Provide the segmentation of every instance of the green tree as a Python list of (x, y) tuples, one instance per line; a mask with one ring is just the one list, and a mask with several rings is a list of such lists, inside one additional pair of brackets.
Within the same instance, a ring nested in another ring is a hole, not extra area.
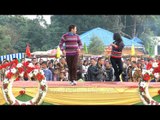
[[(3, 44), (10, 45), (6, 48), (3, 48), (6, 46), (1, 45), (2, 54), (12, 53), (19, 52), (25, 52), (26, 44), (26, 43), (30, 43), (31, 47), (31, 52), (37, 51), (40, 50), (46, 50), (55, 48), (58, 45), (62, 35), (67, 32), (68, 32), (68, 25), (73, 24), (77, 25), (78, 29), (77, 33), (80, 35), (81, 34), (90, 30), (94, 28), (99, 27), (106, 29), (112, 32), (119, 32), (124, 36), (130, 38), (132, 38), (136, 36), (143, 40), (145, 46), (148, 51), (151, 51), (148, 53), (152, 54), (152, 44), (151, 46), (152, 41), (149, 36), (159, 36), (160, 34), (160, 16), (158, 15), (53, 15), (51, 18), (51, 24), (49, 25), (47, 24), (42, 15), (37, 15), (37, 19), (31, 20), (21, 15), (1, 15), (0, 18), (0, 24), (1, 36), (2, 36), (0, 40), (1, 44)], [(92, 47), (94, 46), (93, 44)]]
[(27, 43), (29, 43), (31, 46), (31, 52), (37, 51), (40, 50), (47, 50), (49, 49), (48, 45), (47, 48), (45, 45), (47, 44), (47, 40), (48, 38), (46, 37), (47, 33), (46, 28), (44, 28), (44, 27), (40, 25), (39, 19), (35, 19), (33, 20), (29, 20), (25, 21), (27, 22), (27, 25), (25, 29), (21, 31), (23, 32), (20, 32), (24, 35), (23, 36), (22, 35), (17, 43), (16, 41), (16, 46), (15, 44), (14, 48), (21, 52), (25, 52), (26, 44)]
[(84, 43), (84, 47), (82, 48), (84, 48), (84, 52), (87, 53), (88, 53), (88, 49), (86, 45), (86, 43)]
[(154, 50), (153, 47), (154, 49), (153, 45), (154, 45), (152, 41), (151, 37), (155, 36), (154, 35), (153, 31), (149, 28), (146, 28), (144, 32), (145, 33), (142, 33), (140, 37), (143, 41), (144, 39), (144, 45), (146, 50), (148, 51), (150, 55), (153, 55)]
[(52, 48), (56, 48), (58, 45), (61, 39), (62, 35), (68, 31), (66, 28), (67, 27), (61, 27), (63, 26), (63, 22), (62, 25), (55, 16), (52, 16), (51, 19), (51, 24), (49, 25), (48, 26), (46, 30), (47, 30), (48, 41), (48, 45), (50, 45), (47, 47)]
[(11, 43), (11, 39), (10, 36), (6, 36), (3, 28), (5, 27), (0, 26), (0, 55), (3, 55), (7, 54), (12, 53)]
[(96, 55), (100, 55), (103, 54), (105, 48), (105, 44), (103, 43), (101, 39), (100, 39), (96, 36), (95, 36), (91, 38), (91, 42), (88, 47), (89, 53)]

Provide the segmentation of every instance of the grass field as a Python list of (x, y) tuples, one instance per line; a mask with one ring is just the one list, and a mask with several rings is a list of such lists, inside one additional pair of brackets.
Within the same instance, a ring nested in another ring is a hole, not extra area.
[[(32, 97), (28, 95), (24, 94), (25, 95), (20, 95), (16, 97), (18, 100), (26, 102), (27, 101), (32, 99)], [(53, 105), (53, 104), (45, 102), (43, 102), (42, 105)], [(7, 105), (7, 103), (4, 104)]]
[[(154, 96), (153, 99), (158, 102), (160, 102), (160, 95), (156, 95), (158, 96)], [(145, 105), (141, 102), (137, 103), (133, 105)]]

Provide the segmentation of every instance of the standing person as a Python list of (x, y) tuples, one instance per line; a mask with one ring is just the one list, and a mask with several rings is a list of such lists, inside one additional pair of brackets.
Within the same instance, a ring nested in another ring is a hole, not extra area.
[(123, 64), (121, 59), (122, 57), (122, 51), (124, 47), (124, 44), (120, 34), (118, 33), (114, 33), (113, 35), (113, 39), (116, 40), (111, 44), (112, 48), (110, 59), (111, 62), (115, 72), (114, 73), (116, 78), (115, 81), (119, 81), (121, 80), (122, 82), (122, 78)]
[(104, 58), (103, 57), (99, 57), (97, 63), (96, 67), (97, 71), (97, 73), (96, 77), (97, 81), (104, 81), (105, 79), (105, 71), (104, 62)]
[(34, 65), (38, 62), (36, 57), (33, 57), (32, 60), (32, 64)]
[(43, 61), (42, 64), (42, 68), (47, 81), (52, 81), (53, 80), (52, 77), (52, 72), (48, 69), (47, 65), (47, 61)]
[(113, 81), (114, 73), (113, 67), (112, 66), (109, 61), (106, 61), (105, 66), (105, 80), (103, 81)]
[(89, 67), (87, 72), (88, 76), (88, 81), (96, 81), (97, 80), (96, 77), (98, 73), (96, 65), (97, 63), (95, 59), (93, 58), (91, 58), (90, 63), (91, 61), (91, 65)]
[(82, 67), (82, 76), (83, 80), (87, 81), (87, 73), (89, 65), (88, 66), (88, 61), (86, 60), (84, 60)]
[[(51, 71), (52, 75), (52, 81), (54, 81), (54, 72), (53, 63), (50, 61), (48, 65), (48, 69)], [(43, 62), (42, 61), (42, 63), (43, 63)]]
[[(69, 29), (69, 32), (68, 32), (62, 36), (62, 38), (59, 44), (60, 48), (65, 56), (66, 56), (66, 59), (69, 71), (69, 78), (71, 82), (71, 85), (76, 85), (76, 82), (75, 82), (77, 79), (77, 66), (80, 50), (81, 52), (82, 47), (82, 43), (80, 39), (79, 35), (76, 34), (77, 30), (77, 27), (74, 25), (70, 25), (68, 29)], [(62, 45), (65, 44), (65, 46)]]

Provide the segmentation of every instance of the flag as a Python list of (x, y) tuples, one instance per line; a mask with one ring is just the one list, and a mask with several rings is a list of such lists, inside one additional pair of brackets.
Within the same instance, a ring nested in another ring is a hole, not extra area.
[(19, 64), (21, 61), (21, 59), (18, 59)]
[(56, 57), (59, 58), (60, 58), (61, 53), (60, 48), (58, 45), (57, 50)]
[(27, 44), (26, 51), (26, 55), (29, 57), (31, 57), (30, 48), (29, 44)]
[(84, 42), (84, 49), (85, 53), (88, 53), (88, 50), (86, 44)]
[(131, 55), (135, 55), (135, 51), (134, 44), (132, 44), (131, 51)]

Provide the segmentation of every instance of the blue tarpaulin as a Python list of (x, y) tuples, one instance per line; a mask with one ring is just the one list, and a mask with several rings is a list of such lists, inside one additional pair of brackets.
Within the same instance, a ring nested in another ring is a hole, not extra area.
[[(91, 41), (92, 36), (93, 37), (98, 37), (101, 41), (102, 39), (102, 41), (106, 46), (111, 44), (111, 42), (112, 44), (114, 40), (113, 39), (113, 35), (114, 33), (104, 29), (98, 27), (98, 28), (93, 29), (84, 33), (80, 35), (80, 39), (81, 39), (83, 44), (85, 43), (88, 47)], [(127, 37), (122, 37), (123, 41), (125, 45), (125, 47), (131, 47), (133, 43), (135, 47), (144, 47), (144, 45), (142, 44), (140, 44), (135, 41), (131, 39), (125, 38)]]
[(138, 43), (143, 45), (143, 41), (140, 39), (136, 37), (135, 36), (132, 40)]

